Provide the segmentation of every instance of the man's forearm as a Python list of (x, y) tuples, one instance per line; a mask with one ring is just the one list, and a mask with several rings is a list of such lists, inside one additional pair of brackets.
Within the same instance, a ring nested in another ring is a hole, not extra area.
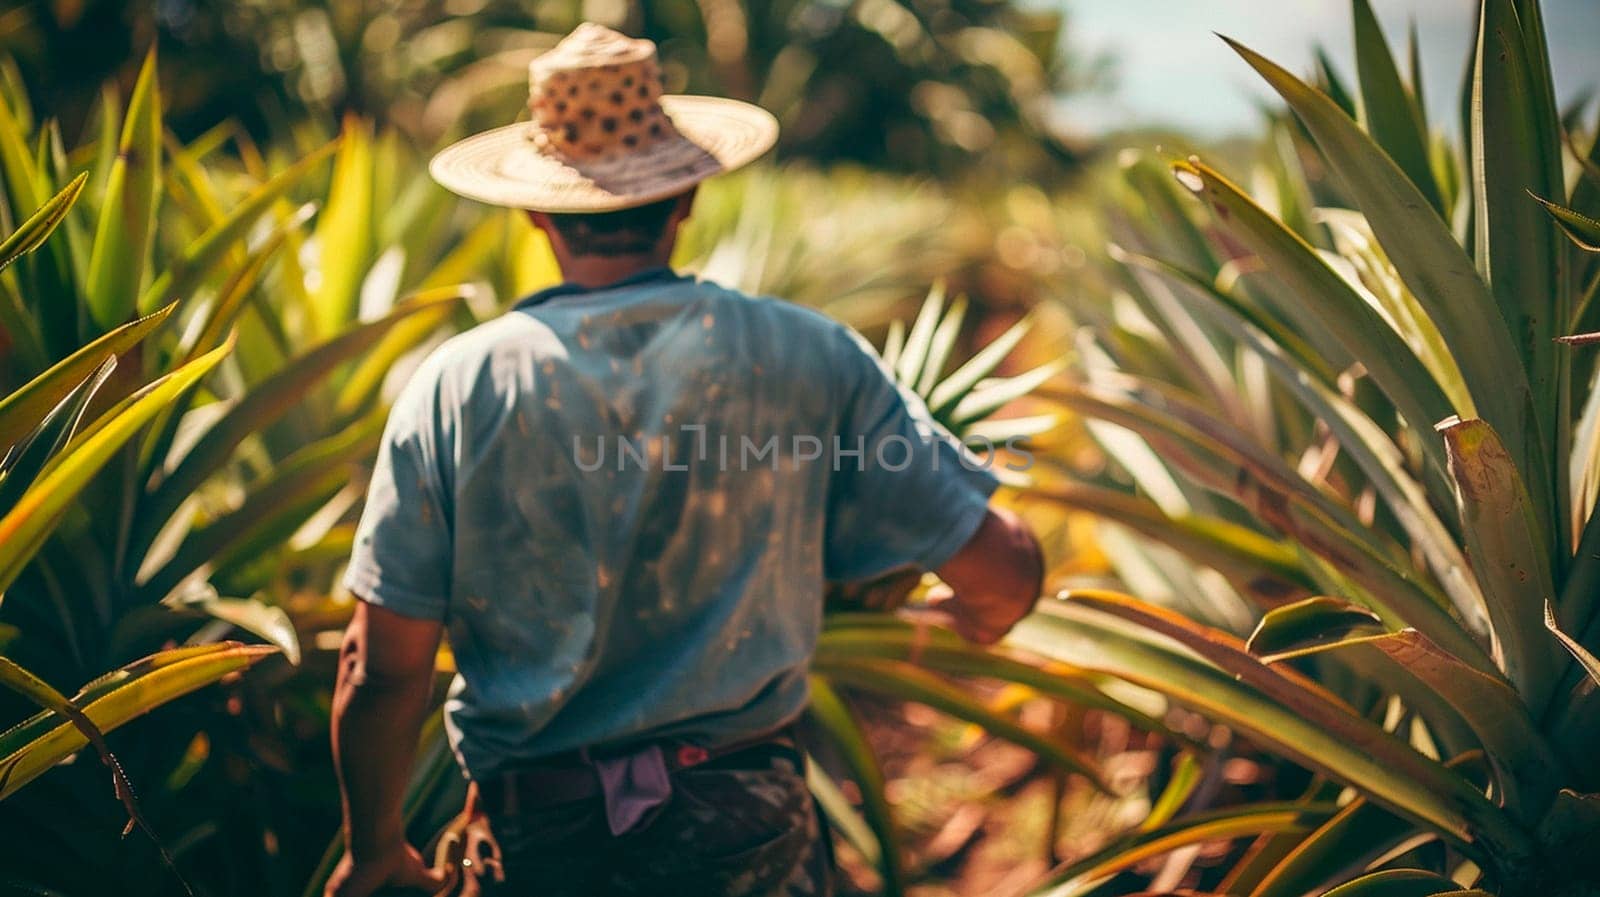
[(951, 612), (958, 632), (972, 640), (985, 644), (996, 641), (1032, 609), (1040, 594), (1044, 573), (1044, 560), (1038, 541), (1024, 521), (1013, 512), (991, 508), (985, 520), (966, 545), (936, 572), (955, 592), (947, 609)]
[(404, 843), (402, 800), (415, 755), (418, 734), (429, 704), (432, 674), (410, 675), (398, 680), (375, 677), (348, 660), (341, 665), (333, 703), (332, 729), (334, 758), (342, 792), (348, 852), (360, 863), (394, 849)]

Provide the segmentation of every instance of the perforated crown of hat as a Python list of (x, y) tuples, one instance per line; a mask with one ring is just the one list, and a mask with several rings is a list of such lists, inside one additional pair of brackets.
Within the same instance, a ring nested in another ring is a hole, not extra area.
[(655, 44), (650, 40), (634, 39), (597, 24), (585, 23), (530, 64), (530, 107), (533, 140), (543, 150), (577, 162), (590, 163), (613, 160), (683, 139), (661, 107), (662, 84)]
[(706, 178), (747, 164), (774, 145), (779, 127), (775, 118), (757, 106), (728, 98), (696, 96), (664, 96), (655, 45), (594, 24), (584, 24), (530, 64), (530, 119), (463, 138), (438, 153), (429, 164), (433, 178), (458, 194), (494, 204), (552, 212), (596, 212), (623, 209), (680, 194)]

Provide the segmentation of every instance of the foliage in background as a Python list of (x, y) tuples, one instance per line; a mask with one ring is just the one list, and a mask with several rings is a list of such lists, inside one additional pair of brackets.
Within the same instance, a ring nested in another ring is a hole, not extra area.
[(1600, 513), (1596, 513), (1600, 403), (1588, 333), (1600, 328), (1595, 221), (1600, 204), (1594, 149), (1579, 157), (1554, 103), (1540, 8), (1535, 0), (1482, 0), (1476, 47), (1460, 110), (1466, 144), (1455, 147), (1429, 126), (1414, 62), (1404, 78), (1366, 0), (1353, 2), (1358, 82), (1349, 88), (1326, 63), (1315, 88), (1239, 44), (1231, 44), (1286, 102), (1294, 117), (1276, 121), (1251, 193), (1196, 157), (1166, 166), (1142, 157), (1126, 167), (1116, 256), (1123, 279), (1080, 348), (1080, 381), (1055, 397), (1086, 417), (1120, 467), (1121, 497), (1105, 501), (1116, 480), (1038, 493), (1104, 514), (1117, 538), (1106, 545), (1124, 580), (1155, 602), (1099, 590), (1072, 590), (1021, 625), (1009, 642), (1159, 692), (1319, 774), (1299, 803), (1186, 814), (1057, 871), (1042, 894), (1085, 894), (1152, 854), (1216, 839), (1255, 839), (1234, 870), (1204, 890), (1261, 897), (1314, 893), (1427, 895), (1477, 887), (1503, 895), (1596, 893), (1600, 872), (1590, 847), (1600, 826), (1594, 746), (1600, 734)]
[[(266, 788), (286, 767), (276, 726), (284, 709), (252, 690), (293, 676), (293, 667), (278, 664), (223, 694), (208, 693), (162, 708), (166, 702), (261, 659), (264, 648), (220, 641), (235, 631), (263, 639), (298, 664), (301, 647), (283, 599), (310, 580), (319, 589), (347, 551), (354, 503), (349, 469), (374, 451), (384, 418), (380, 387), (394, 362), (463, 310), (464, 289), (406, 276), (406, 252), (430, 246), (428, 230), (408, 224), (373, 161), (399, 152), (351, 122), (342, 138), (291, 162), (263, 159), (247, 141), (230, 165), (211, 159), (228, 131), (182, 145), (165, 130), (153, 54), (127, 102), (107, 91), (90, 140), (69, 147), (54, 120), (36, 121), (20, 95), (7, 90), (0, 105), (0, 174), (8, 267), (0, 275), (0, 319), (5, 331), (0, 422), (10, 452), (1, 484), (0, 550), (6, 681), (49, 707), (0, 735), (0, 824), (15, 834), (0, 847), (9, 887), (93, 892), (142, 868), (122, 886), (131, 892), (170, 893), (177, 883), (156, 865), (164, 848), (197, 890), (236, 893), (238, 881), (269, 878), (272, 862), (258, 845), (294, 836), (292, 799), (243, 811), (240, 788)], [(106, 738), (120, 762), (116, 790), (93, 762), (50, 768), (108, 730), (148, 712), (152, 716)], [(161, 843), (120, 837), (126, 810), (136, 809)], [(372, 222), (379, 212), (414, 243), (390, 245)], [(8, 722), (26, 715), (25, 705), (6, 699), (0, 708)], [(290, 197), (324, 197), (301, 207)]]
[(178, 62), (174, 101), (180, 133), (193, 134), (226, 117), (240, 118), (256, 136), (297, 124), (304, 110), (331, 122), (349, 111), (392, 123), (426, 145), (449, 133), (508, 122), (526, 100), (526, 62), (586, 17), (660, 41), (669, 91), (728, 95), (758, 101), (778, 115), (784, 126), (779, 155), (828, 162), (850, 160), (899, 171), (959, 174), (978, 161), (1032, 177), (1052, 177), (1077, 153), (1057, 132), (1049, 114), (1053, 96), (1093, 85), (1098, 67), (1064, 52), (1060, 13), (1031, 5), (973, 0), (937, 4), (888, 0), (843, 4), (805, 0), (750, 4), (713, 0), (607, 4), (524, 0), (458, 0), (405, 3), (252, 0), (222, 4), (181, 0), (153, 3), (51, 1), (17, 6), (0, 18), (0, 48), (18, 57), (41, 104), (76, 123), (108, 77), (128, 76), (141, 49), (158, 40)]

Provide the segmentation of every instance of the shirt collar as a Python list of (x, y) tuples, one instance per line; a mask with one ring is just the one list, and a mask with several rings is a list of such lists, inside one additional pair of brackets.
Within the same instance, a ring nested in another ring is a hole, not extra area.
[(536, 292), (520, 300), (514, 307), (519, 309), (534, 306), (559, 297), (607, 291), (656, 281), (679, 280), (687, 279), (687, 275), (680, 274), (667, 266), (661, 265), (647, 268), (606, 285), (591, 288), (580, 284), (568, 281)]

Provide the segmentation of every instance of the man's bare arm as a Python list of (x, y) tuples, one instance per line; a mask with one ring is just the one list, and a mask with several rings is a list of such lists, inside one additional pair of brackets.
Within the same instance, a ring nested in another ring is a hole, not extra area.
[(333, 753), (342, 793), (347, 855), (329, 883), (328, 893), (340, 897), (362, 897), (385, 885), (426, 889), (438, 883), (405, 840), (402, 802), (431, 693), (435, 657), (442, 635), (441, 623), (405, 617), (359, 601), (341, 649), (332, 716)]
[(1018, 516), (1008, 510), (990, 508), (982, 524), (964, 546), (935, 572), (953, 591), (953, 597), (940, 604), (940, 608), (950, 613), (955, 630), (967, 639), (982, 644), (995, 643), (1033, 608), (1040, 594), (1044, 572), (1042, 551), (1032, 532)]

